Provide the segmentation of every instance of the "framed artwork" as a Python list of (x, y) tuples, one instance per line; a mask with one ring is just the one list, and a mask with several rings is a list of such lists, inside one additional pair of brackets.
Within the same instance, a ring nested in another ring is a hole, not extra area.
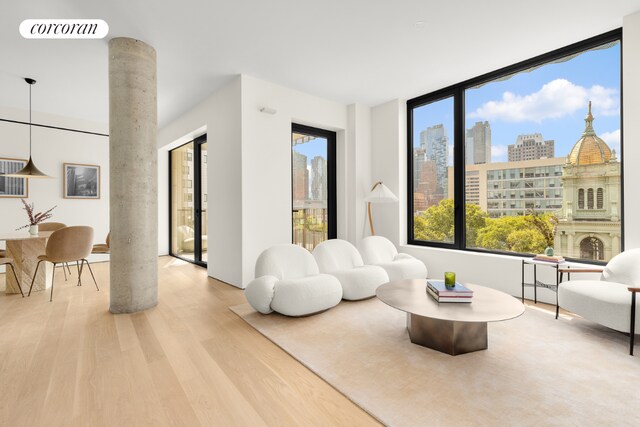
[(24, 178), (8, 177), (2, 176), (5, 174), (14, 173), (20, 170), (26, 165), (27, 159), (0, 158), (0, 197), (5, 198), (28, 198), (28, 180)]
[(100, 165), (93, 165), (64, 163), (64, 198), (73, 199), (100, 199)]

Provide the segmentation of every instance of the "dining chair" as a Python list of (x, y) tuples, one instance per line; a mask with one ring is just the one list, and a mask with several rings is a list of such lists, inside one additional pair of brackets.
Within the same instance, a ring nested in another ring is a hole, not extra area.
[(45, 254), (38, 256), (39, 260), (34, 273), (28, 295), (30, 296), (38, 269), (42, 262), (50, 262), (54, 264), (50, 300), (52, 302), (55, 274), (55, 266), (60, 263), (71, 262), (75, 261), (80, 263), (78, 282), (77, 286), (82, 286), (81, 277), (85, 262), (88, 267), (97, 290), (99, 291), (98, 285), (89, 263), (86, 259), (91, 253), (93, 242), (93, 228), (88, 226), (69, 226), (53, 232), (47, 241)]
[[(66, 224), (58, 222), (43, 222), (38, 225), (38, 231), (45, 231), (43, 232), (52, 231), (56, 231), (67, 226)], [(63, 263), (63, 270), (65, 276), (65, 282), (67, 279), (67, 272), (71, 275), (70, 267), (69, 267), (68, 263)], [(64, 266), (66, 266), (67, 270), (64, 270)], [(79, 272), (79, 266), (78, 269)]]
[(110, 252), (110, 231), (107, 235), (106, 239), (106, 243), (93, 245), (93, 247), (91, 253), (94, 254), (109, 254)]
[(12, 271), (17, 284), (20, 290), (20, 292), (23, 298), (24, 298), (24, 293), (23, 293), (21, 284), (17, 276), (15, 269), (13, 265), (13, 260), (14, 259), (3, 256), (1, 257), (0, 258), (0, 265), (4, 265), (10, 267)]

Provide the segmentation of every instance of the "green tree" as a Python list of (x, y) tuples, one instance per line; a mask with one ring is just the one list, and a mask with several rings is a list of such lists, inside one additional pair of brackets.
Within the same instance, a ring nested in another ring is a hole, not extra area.
[[(444, 199), (437, 204), (430, 207), (425, 211), (414, 218), (414, 237), (418, 240), (453, 242), (454, 238), (454, 204), (452, 199)], [(487, 219), (487, 214), (476, 205), (466, 204), (466, 214), (467, 242), (469, 246), (474, 246), (478, 231), (484, 227)]]

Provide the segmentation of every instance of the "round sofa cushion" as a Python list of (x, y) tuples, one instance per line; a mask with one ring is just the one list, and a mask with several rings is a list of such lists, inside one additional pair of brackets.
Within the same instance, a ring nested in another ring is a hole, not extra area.
[(342, 297), (342, 288), (337, 278), (327, 274), (319, 274), (295, 279), (289, 279), (281, 280), (275, 283), (273, 298), (270, 305), (271, 309), (279, 313), (290, 316), (303, 316), (317, 313), (333, 307), (341, 301)]
[(346, 300), (359, 300), (369, 298), (374, 296), (376, 290), (380, 285), (389, 281), (389, 277), (382, 267), (372, 266), (363, 266), (332, 272), (330, 274), (338, 279), (342, 287), (343, 294), (342, 298)]

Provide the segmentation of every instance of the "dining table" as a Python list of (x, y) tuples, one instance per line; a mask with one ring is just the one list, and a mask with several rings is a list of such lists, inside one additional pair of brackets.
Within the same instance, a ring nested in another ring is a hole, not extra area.
[[(12, 274), (5, 274), (5, 294), (11, 294), (20, 293), (19, 285), (21, 285), (25, 295), (28, 291), (38, 262), (38, 256), (45, 254), (47, 239), (54, 231), (42, 231), (35, 235), (31, 235), (28, 231), (20, 232), (0, 233), (0, 241), (6, 241), (6, 247), (7, 257), (12, 258), (14, 267), (20, 284), (16, 283), (15, 279)], [(39, 269), (34, 281), (33, 291), (43, 290), (51, 287), (53, 276), (53, 265), (48, 262), (43, 262)]]

